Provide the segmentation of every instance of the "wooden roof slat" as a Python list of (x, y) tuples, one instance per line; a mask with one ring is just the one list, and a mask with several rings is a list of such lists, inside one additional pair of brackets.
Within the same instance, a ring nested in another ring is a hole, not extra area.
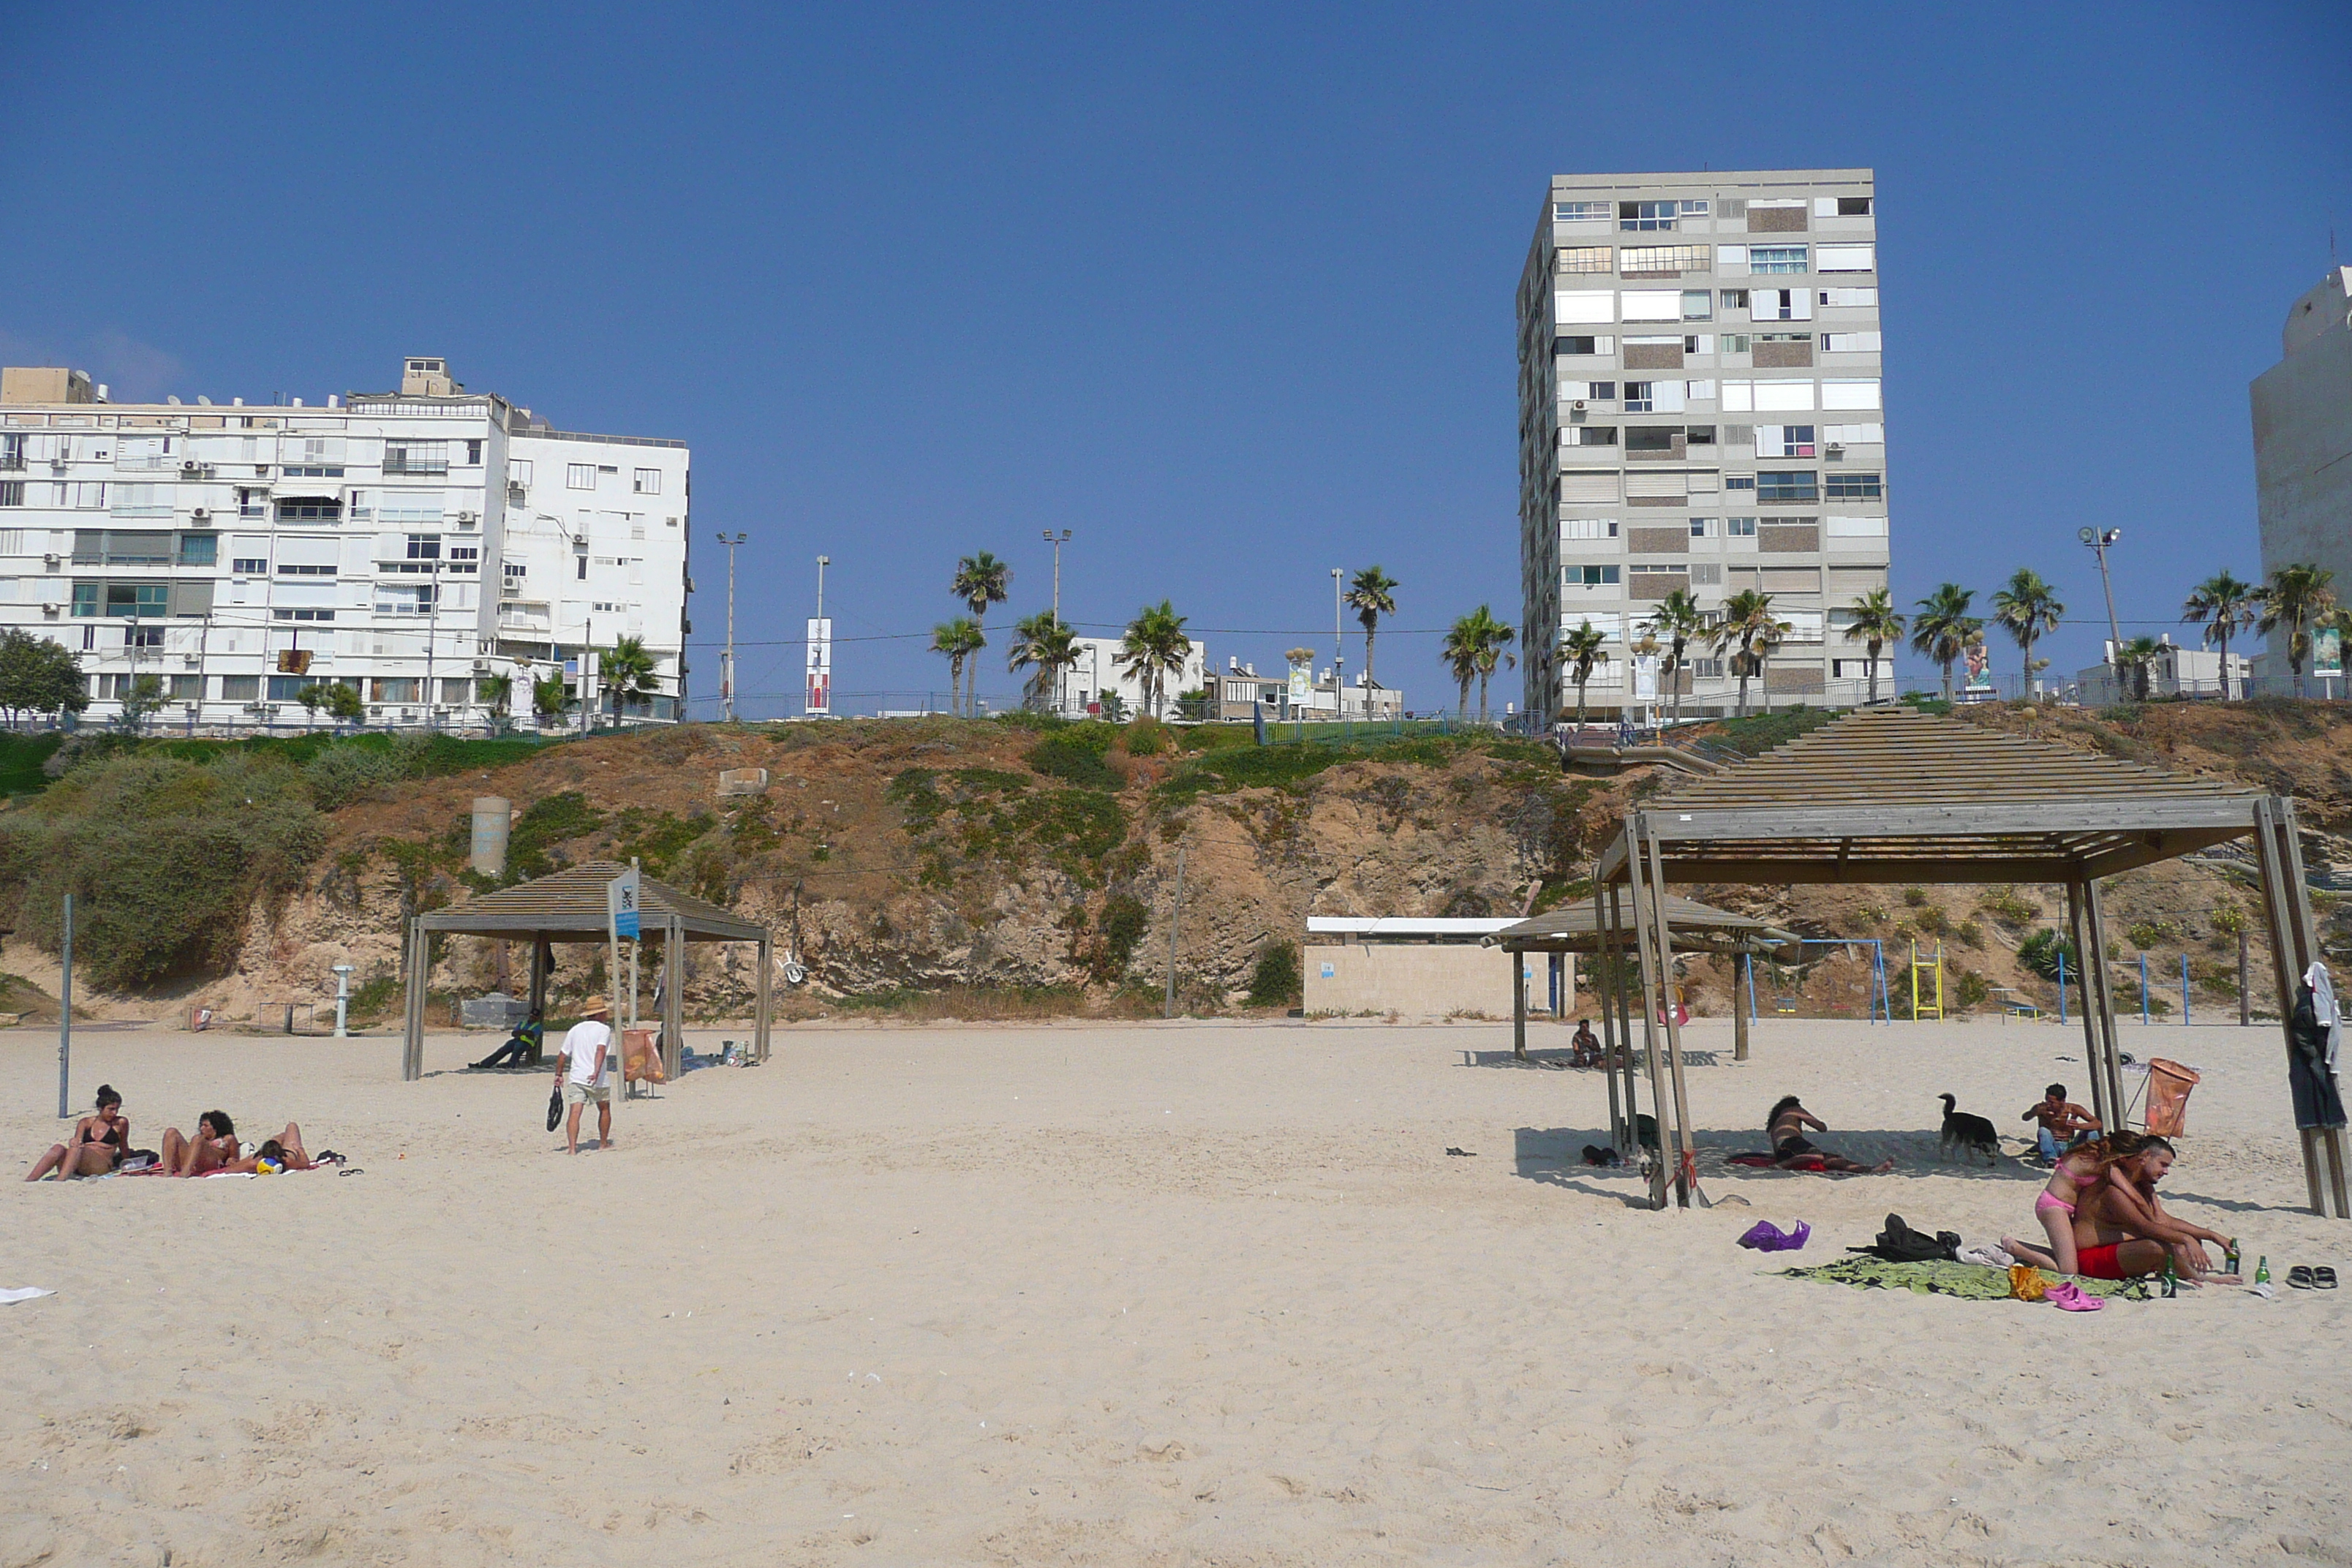
[[(425, 930), (488, 935), (542, 935), (557, 940), (604, 941), (607, 927), (606, 885), (628, 869), (616, 862), (590, 862), (421, 916)], [(767, 928), (650, 878), (642, 878), (638, 907), (646, 927), (654, 928), (674, 916), (682, 921), (689, 941), (764, 941), (771, 935)]]

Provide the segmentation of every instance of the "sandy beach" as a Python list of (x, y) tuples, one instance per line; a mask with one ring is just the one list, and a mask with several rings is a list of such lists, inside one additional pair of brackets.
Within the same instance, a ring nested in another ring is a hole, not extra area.
[[(1888, 1178), (1711, 1173), (1715, 1209), (1659, 1215), (1629, 1207), (1638, 1179), (1572, 1163), (1606, 1119), (1599, 1076), (1510, 1065), (1506, 1026), (1221, 1026), (789, 1029), (763, 1068), (702, 1070), (620, 1110), (615, 1150), (568, 1158), (541, 1128), (548, 1078), (457, 1072), (488, 1037), (436, 1037), (422, 1083), (397, 1082), (398, 1042), (78, 1032), (73, 1100), (111, 1081), (143, 1146), (216, 1104), (257, 1139), (292, 1118), (364, 1174), (6, 1185), (0, 1283), (57, 1291), (0, 1312), (0, 1568), (38, 1563), (2179, 1563), (2352, 1560), (2352, 1373), (2345, 1293), (2208, 1291), (2084, 1315), (1786, 1279), (1731, 1239), (1759, 1218), (1815, 1226), (1808, 1262), (1869, 1240), (1887, 1211), (1977, 1240), (2031, 1230), (2036, 1173), (1938, 1163), (1938, 1091), (2021, 1133), (2018, 1114), (2053, 1077), (2083, 1089), (2080, 1032), (2029, 1026), (1766, 1023), (1748, 1063), (1732, 1062), (1727, 1024), (1694, 1025), (1691, 1093), (1712, 1154), (1757, 1146), (1771, 1099), (1801, 1092), (1840, 1152), (1899, 1161)], [(2275, 1029), (2126, 1027), (2125, 1048), (2205, 1068), (2168, 1200), (2272, 1262), (2352, 1264), (2352, 1228), (2305, 1215)], [(57, 1138), (54, 1037), (0, 1034), (0, 1135), (14, 1177)]]

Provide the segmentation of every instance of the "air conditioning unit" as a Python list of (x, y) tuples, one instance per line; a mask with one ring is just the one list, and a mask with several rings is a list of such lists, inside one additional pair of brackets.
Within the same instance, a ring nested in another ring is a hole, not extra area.
[(1588, 405), (1586, 401), (1579, 399), (1572, 402), (1570, 405), (1572, 411), (1580, 413), (1587, 410)]
[(474, 673), (485, 675), (490, 673), (492, 668), (490, 660), (485, 658), (478, 658), (473, 661), (472, 667)]
[(180, 471), (184, 477), (195, 477), (202, 472), (203, 465), (194, 460), (186, 460), (180, 465)]
[(193, 510), (191, 516), (193, 521), (203, 522), (209, 519), (211, 515), (207, 508), (198, 507)]
[(1832, 443), (1824, 447), (1824, 459), (1830, 461), (1842, 461), (1845, 455), (1845, 448), (1843, 444)]
[(42, 606), (42, 612), (45, 617), (53, 618), (60, 617), (62, 611), (62, 606), (55, 603), (45, 603)]
[(478, 514), (470, 511), (460, 511), (457, 516), (457, 526), (462, 530), (469, 530), (476, 526), (478, 521)]
[(45, 553), (43, 558), (46, 566), (51, 569), (57, 569), (61, 563), (61, 558), (57, 552)]
[(70, 463), (68, 459), (60, 458), (52, 458), (50, 462), (51, 471), (55, 474), (64, 474), (70, 471)]
[(192, 653), (184, 656), (184, 659), (186, 666), (193, 668), (201, 667), (201, 655)]

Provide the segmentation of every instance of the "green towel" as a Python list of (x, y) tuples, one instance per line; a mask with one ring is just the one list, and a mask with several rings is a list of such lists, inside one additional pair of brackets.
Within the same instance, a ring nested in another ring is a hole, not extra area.
[[(2008, 1272), (1985, 1266), (1946, 1261), (1893, 1263), (1869, 1257), (1853, 1256), (1820, 1266), (1782, 1269), (1788, 1277), (1833, 1281), (1859, 1289), (1906, 1289), (1917, 1294), (1945, 1294), (1971, 1300), (1996, 1300), (2011, 1299)], [(2115, 1281), (2076, 1278), (2073, 1280), (2085, 1294), (2134, 1300), (2151, 1300), (2156, 1293), (2147, 1279)], [(2056, 1280), (2045, 1272), (2045, 1279)]]

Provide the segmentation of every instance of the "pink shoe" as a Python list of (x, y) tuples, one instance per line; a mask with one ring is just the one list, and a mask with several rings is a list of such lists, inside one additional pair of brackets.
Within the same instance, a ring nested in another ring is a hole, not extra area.
[(2102, 1299), (2086, 1294), (2074, 1283), (2068, 1281), (2051, 1287), (2045, 1298), (2061, 1310), (2078, 1312), (2096, 1311), (2104, 1309), (2105, 1302)]

